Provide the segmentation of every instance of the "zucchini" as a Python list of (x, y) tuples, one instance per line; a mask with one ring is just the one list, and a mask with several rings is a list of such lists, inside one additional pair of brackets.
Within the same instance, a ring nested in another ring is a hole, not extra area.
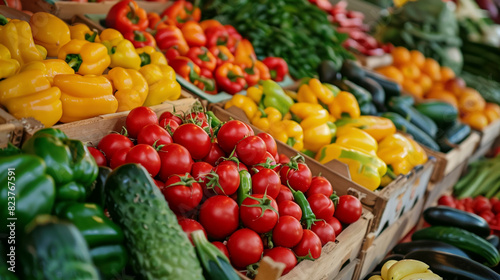
[(365, 70), (358, 64), (355, 61), (351, 60), (344, 60), (344, 61), (340, 70), (340, 72), (342, 76), (350, 80), (360, 81), (365, 79)]
[(397, 129), (409, 134), (418, 142), (423, 145), (433, 150), (439, 151), (439, 146), (430, 136), (414, 125), (398, 114), (392, 112), (388, 112), (381, 115), (381, 116), (389, 119), (393, 122)]
[(457, 121), (448, 128), (444, 132), (438, 139), (438, 143), (442, 152), (447, 152), (454, 148), (452, 147), (459, 144), (469, 136), (471, 132), (471, 127), (466, 124), (460, 123), (462, 122)]
[(401, 96), (402, 88), (399, 84), (395, 82), (390, 80), (384, 76), (379, 74), (378, 73), (367, 70), (365, 70), (365, 76), (374, 80), (383, 88), (386, 95), (386, 100), (390, 99), (391, 97), (400, 96)]
[(357, 84), (365, 89), (370, 93), (372, 97), (372, 101), (376, 108), (378, 112), (386, 112), (387, 110), (385, 106), (385, 92), (383, 88), (374, 80), (370, 78), (364, 78), (366, 79), (359, 80), (355, 80)]
[(406, 101), (401, 99), (400, 97), (394, 97), (389, 101), (388, 106), (389, 110), (393, 112), (397, 113), (407, 119), (413, 124), (434, 139), (436, 137), (438, 130), (437, 125), (433, 121), (433, 120), (417, 111), (413, 106), (407, 105)]
[(195, 251), (188, 238), (179, 225), (175, 215), (169, 208), (165, 199), (149, 174), (140, 164), (126, 164), (117, 168), (109, 175), (105, 185), (106, 201), (107, 208), (114, 222), (118, 224), (123, 230), (128, 251), (131, 257), (130, 263), (135, 273), (142, 279), (203, 279), (201, 267), (196, 257)]
[(332, 83), (341, 89), (341, 90), (346, 91), (351, 93), (355, 96), (357, 100), (360, 105), (366, 103), (368, 103), (372, 101), (372, 97), (370, 93), (367, 90), (351, 81), (346, 79), (342, 80), (338, 80), (333, 82), (335, 83)]
[(72, 224), (59, 221), (57, 218), (46, 215), (39, 215), (26, 228), (26, 234), (23, 240), (20, 259), (22, 260), (22, 264), (21, 279), (31, 279), (36, 280), (40, 279), (63, 280), (73, 279), (90, 280), (98, 280), (99, 278), (97, 270), (93, 263), (85, 240), (77, 228)]
[(342, 75), (336, 70), (338, 69), (336, 65), (333, 61), (329, 60), (325, 60), (320, 63), (318, 67), (318, 72), (319, 78), (322, 83), (332, 83), (337, 80), (341, 80), (342, 79)]
[(496, 234), (492, 234), (485, 238), (485, 239), (495, 247), (498, 249), (498, 248), (500, 244), (500, 240), (499, 236), (495, 235)]
[(488, 266), (493, 267), (497, 265), (500, 261), (500, 254), (496, 248), (484, 239), (475, 234), (460, 228), (440, 226), (434, 226), (422, 229), (421, 229), (412, 234), (412, 240), (435, 240), (445, 242), (466, 251), (466, 253), (472, 253), (475, 259)]
[(469, 280), (500, 280), (500, 275), (491, 269), (477, 262), (470, 259), (448, 253), (425, 250), (420, 250), (409, 253), (404, 257), (407, 259), (413, 259), (422, 261), (428, 264), (431, 271), (446, 279)]
[(422, 114), (428, 117), (434, 121), (439, 128), (443, 129), (448, 127), (456, 121), (458, 117), (458, 111), (455, 107), (448, 103), (436, 101), (426, 102), (415, 105), (415, 109)]
[(479, 236), (485, 238), (490, 235), (490, 227), (486, 221), (478, 215), (453, 208), (444, 206), (438, 206), (427, 208), (423, 213), (423, 217), (425, 221), (433, 226), (442, 226), (457, 227), (466, 230)]
[(470, 258), (465, 252), (454, 246), (444, 242), (432, 240), (418, 240), (414, 241), (402, 243), (397, 244), (393, 249), (393, 253), (405, 255), (414, 251), (421, 250), (427, 250), (439, 252), (443, 252), (461, 256), (466, 258)]

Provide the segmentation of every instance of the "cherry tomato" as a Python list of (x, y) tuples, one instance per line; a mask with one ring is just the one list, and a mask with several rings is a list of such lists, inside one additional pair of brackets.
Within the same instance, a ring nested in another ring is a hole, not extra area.
[(293, 195), (289, 188), (286, 186), (282, 185), (281, 184), (279, 193), (276, 199), (276, 201), (278, 204), (278, 205), (284, 201), (292, 201), (294, 200)]
[(87, 147), (91, 155), (92, 155), (96, 162), (98, 166), (107, 166), (107, 160), (103, 153), (99, 150), (93, 147)]
[(129, 136), (136, 139), (141, 129), (150, 124), (158, 124), (158, 119), (156, 113), (149, 107), (142, 106), (132, 109), (127, 116), (125, 123)]
[(276, 262), (280, 262), (285, 264), (285, 268), (281, 276), (285, 275), (297, 265), (297, 260), (293, 251), (288, 248), (280, 247), (275, 247), (266, 251), (263, 256), (268, 256)]
[(301, 220), (302, 215), (302, 211), (299, 205), (296, 203), (292, 201), (284, 201), (279, 204), (278, 203), (279, 212), (279, 216), (291, 216), (295, 218), (299, 221)]
[(160, 170), (161, 164), (160, 157), (155, 149), (149, 145), (143, 144), (138, 144), (129, 150), (126, 156), (125, 163), (137, 163), (143, 165), (152, 177), (156, 176)]
[(159, 126), (165, 129), (169, 134), (169, 135), (173, 135), (175, 131), (179, 126), (179, 125), (174, 119), (170, 118), (164, 118), (159, 122)]
[(476, 196), (478, 197), (474, 198), (472, 206), (473, 209), (476, 214), (482, 213), (482, 212), (491, 210), (491, 204), (488, 199), (482, 196)]
[(329, 197), (333, 194), (333, 190), (332, 186), (328, 180), (324, 177), (320, 176), (316, 176), (312, 178), (311, 184), (309, 188), (306, 193), (306, 197), (310, 197), (312, 195), (317, 193), (321, 193), (328, 197)]
[(130, 139), (123, 135), (115, 133), (111, 133), (103, 137), (100, 141), (97, 147), (97, 148), (103, 152), (107, 160), (110, 161), (116, 151), (126, 148), (131, 149), (134, 145), (133, 143)]
[(223, 245), (225, 244), (219, 241), (213, 241), (215, 242), (211, 242), (214, 246), (218, 248), (229, 260), (230, 258), (229, 253), (227, 249), (226, 245)]
[(160, 157), (161, 161), (161, 167), (159, 175), (161, 180), (166, 181), (168, 177), (174, 174), (183, 174), (188, 173), (192, 170), (193, 161), (189, 152), (186, 148), (176, 143), (171, 143), (173, 144), (168, 144), (161, 148), (161, 149), (158, 153)]
[(318, 193), (311, 196), (307, 199), (309, 203), (312, 210), (316, 217), (316, 219), (326, 219), (333, 216), (335, 211), (334, 205), (332, 201), (328, 197), (323, 194)]
[(163, 145), (173, 143), (172, 138), (166, 130), (160, 126), (156, 124), (150, 124), (141, 129), (137, 137), (137, 144), (145, 144), (158, 147), (159, 145)]
[(209, 237), (217, 240), (221, 240), (227, 237), (237, 229), (239, 225), (239, 214), (237, 203), (232, 199), (226, 196), (221, 195), (217, 195), (207, 199), (201, 206), (199, 216), (199, 221), (205, 229)]
[(492, 211), (488, 210), (486, 210), (482, 212), (478, 215), (481, 217), (489, 224), (490, 223), (495, 219), (495, 215)]
[(493, 204), (492, 208), (493, 212), (497, 214), (498, 213), (500, 213), (500, 202), (497, 202)]
[(159, 120), (160, 122), (165, 119), (171, 119), (177, 123), (179, 125), (181, 125), (183, 123), (181, 118), (180, 115), (172, 113), (167, 111), (161, 114)]
[(256, 135), (261, 138), (265, 142), (266, 146), (266, 150), (274, 157), (276, 154), (277, 156), (277, 145), (275, 140), (270, 134), (265, 132), (262, 132)]
[(456, 205), (455, 201), (453, 197), (449, 195), (442, 195), (438, 200), (438, 205), (442, 205), (451, 207), (455, 208), (456, 206)]
[(111, 169), (114, 169), (126, 163), (126, 157), (128, 153), (131, 148), (124, 148), (117, 151), (113, 154), (113, 156), (110, 161), (109, 165)]
[(493, 206), (495, 203), (499, 201), (499, 199), (495, 197), (491, 197), (489, 200), (491, 205)]
[(280, 216), (276, 225), (272, 233), (273, 242), (275, 246), (281, 246), (291, 248), (298, 244), (302, 238), (303, 234), (303, 229), (299, 221), (295, 218), (291, 216)]
[(299, 257), (304, 257), (309, 255), (313, 259), (318, 259), (321, 255), (321, 241), (319, 237), (312, 231), (304, 228), (303, 232), (303, 236), (299, 243), (293, 248), (294, 253)]
[(174, 213), (179, 214), (184, 214), (194, 209), (198, 206), (201, 201), (203, 195), (202, 193), (202, 189), (199, 183), (196, 182), (191, 175), (174, 175), (170, 176), (166, 182), (162, 192), (164, 196), (167, 201), (170, 208)]
[(249, 228), (253, 230), (258, 233), (264, 233), (268, 232), (272, 230), (276, 224), (278, 220), (278, 207), (275, 201), (270, 196), (261, 194), (253, 194), (248, 197), (244, 199), (240, 207), (240, 218), (244, 226)]
[(196, 125), (191, 123), (187, 123), (180, 126), (174, 131), (173, 138), (174, 142), (183, 146), (189, 151), (193, 159), (201, 159), (205, 157), (209, 153), (211, 146), (211, 140), (209, 134), (200, 127)]
[(233, 233), (230, 237), (227, 242), (227, 247), (230, 257), (231, 262), (234, 267), (242, 269), (251, 264), (257, 263), (261, 258), (263, 251), (263, 244), (261, 239), (259, 235), (255, 232), (249, 229), (244, 228), (237, 231)]
[(335, 232), (332, 226), (324, 221), (325, 220), (319, 220), (321, 221), (317, 221), (311, 226), (311, 230), (318, 236), (321, 241), (321, 245), (323, 246), (327, 243), (331, 241), (331, 242), (335, 242), (335, 238), (336, 238)]
[(306, 164), (302, 163), (297, 163), (297, 169), (291, 168), (287, 165), (285, 165), (281, 168), (280, 173), (281, 183), (284, 185), (289, 186), (296, 191), (299, 190), (306, 193), (309, 188), (311, 184), (312, 179), (312, 175), (310, 170)]
[(207, 236), (206, 232), (205, 230), (200, 223), (192, 219), (186, 218), (184, 218), (180, 220), (179, 219), (178, 223), (181, 227), (184, 232), (188, 237), (192, 245), (194, 246), (194, 244), (192, 240), (191, 233), (197, 230), (202, 230), (205, 235), (206, 238)]
[(355, 197), (351, 195), (341, 195), (339, 199), (337, 206), (335, 210), (335, 217), (342, 223), (346, 224), (350, 224), (355, 222), (361, 217), (362, 211), (362, 205), (360, 201)]
[(210, 163), (212, 165), (216, 165), (217, 161), (221, 158), (226, 156), (225, 152), (221, 149), (217, 142), (212, 142), (210, 148), (209, 152), (203, 159), (203, 161)]
[(205, 183), (208, 189), (212, 189), (217, 194), (222, 194), (230, 196), (236, 192), (239, 186), (240, 182), (239, 171), (235, 164), (220, 164), (213, 169), (215, 175), (207, 175), (204, 180)]
[(231, 153), (234, 148), (239, 141), (245, 137), (253, 135), (246, 124), (240, 121), (236, 120), (230, 120), (220, 127), (217, 136), (218, 142), (220, 147), (227, 153)]
[(342, 232), (343, 228), (343, 227), (339, 220), (335, 217), (331, 217), (325, 220), (328, 224), (330, 224), (334, 230), (335, 234), (335, 236), (337, 236)]
[(281, 185), (279, 176), (276, 172), (271, 169), (263, 169), (252, 176), (252, 193), (257, 194), (263, 194), (265, 193), (274, 199), (277, 198), (280, 192)]

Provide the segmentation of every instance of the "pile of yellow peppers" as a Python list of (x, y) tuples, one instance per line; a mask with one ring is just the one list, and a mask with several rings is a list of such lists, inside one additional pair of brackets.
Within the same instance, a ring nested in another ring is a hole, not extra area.
[(234, 106), (242, 109), (252, 124), (269, 133), (277, 139), (313, 157), (322, 164), (335, 159), (348, 165), (352, 180), (372, 191), (387, 185), (400, 174), (408, 174), (415, 166), (423, 164), (427, 161), (427, 155), (420, 145), (403, 135), (396, 132), (396, 128), (390, 120), (376, 116), (361, 116), (359, 106), (355, 97), (350, 92), (342, 91), (330, 84), (322, 84), (318, 79), (311, 79), (302, 83), (297, 92), (286, 91), (287, 95), (293, 99), (295, 103), (289, 107), (289, 112), (283, 115), (281, 111), (274, 107), (265, 107), (262, 101), (266, 93), (261, 86), (257, 86), (249, 88), (246, 96), (237, 94), (225, 104), (225, 109)]
[(33, 14), (29, 22), (13, 19), (9, 20), (0, 15), (0, 103), (16, 118), (34, 117), (47, 127), (60, 122), (72, 122), (100, 115), (130, 110), (137, 107), (157, 105), (165, 101), (179, 99), (182, 87), (176, 82), (175, 72), (167, 63), (165, 56), (151, 47), (146, 47), (135, 49), (132, 43), (124, 38), (121, 33), (113, 29), (106, 29), (99, 35), (84, 24), (69, 26), (57, 17), (48, 13), (41, 12)]

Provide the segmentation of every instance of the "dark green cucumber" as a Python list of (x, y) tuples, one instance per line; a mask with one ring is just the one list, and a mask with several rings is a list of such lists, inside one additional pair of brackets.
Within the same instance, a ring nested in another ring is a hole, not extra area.
[(335, 85), (341, 89), (341, 90), (349, 92), (355, 96), (359, 104), (361, 104), (368, 103), (372, 101), (372, 97), (370, 93), (367, 90), (351, 81), (346, 79), (342, 80), (339, 80), (334, 82), (334, 86)]
[(385, 92), (383, 88), (374, 80), (370, 78), (365, 78), (361, 80), (355, 80), (357, 84), (367, 90), (372, 96), (372, 101), (376, 108), (378, 112), (386, 112), (387, 110), (385, 106)]
[(427, 208), (423, 213), (423, 217), (426, 222), (434, 226), (443, 226), (458, 227), (473, 233), (481, 237), (486, 237), (490, 235), (490, 227), (484, 219), (477, 215), (468, 212), (445, 206), (438, 206)]
[(350, 80), (354, 80), (359, 81), (365, 79), (365, 70), (358, 64), (355, 61), (351, 60), (344, 60), (344, 61), (340, 70), (340, 72), (342, 76)]
[(42, 215), (36, 217), (26, 228), (26, 234), (23, 240), (20, 259), (22, 263), (21, 279), (31, 279), (36, 280), (40, 279), (63, 280), (73, 279), (90, 280), (98, 280), (99, 278), (97, 270), (93, 263), (85, 240), (79, 231), (73, 224), (62, 222), (54, 217), (46, 215)]
[(424, 132), (434, 139), (436, 137), (438, 130), (437, 126), (432, 119), (422, 114), (418, 111), (412, 106), (407, 105), (404, 99), (402, 101), (399, 97), (395, 97), (390, 99), (388, 103), (388, 109), (393, 112), (397, 113), (402, 116)]
[(393, 253), (405, 255), (414, 251), (421, 250), (428, 250), (432, 251), (443, 252), (458, 255), (466, 258), (470, 258), (465, 252), (454, 246), (444, 242), (432, 240), (415, 240), (417, 241), (406, 242), (397, 244), (393, 249)]
[(422, 103), (415, 105), (417, 111), (433, 120), (439, 128), (446, 128), (452, 124), (457, 120), (458, 116), (458, 111), (455, 107), (448, 103), (436, 101), (432, 101), (428, 102)]
[(442, 152), (447, 152), (453, 148), (453, 146), (460, 144), (464, 140), (469, 136), (471, 132), (471, 127), (466, 124), (460, 123), (462, 122), (457, 121), (444, 131), (444, 133), (439, 137), (438, 142), (440, 146)]
[(135, 273), (142, 279), (203, 279), (201, 267), (196, 257), (196, 253), (187, 236), (182, 230), (178, 223), (175, 215), (169, 208), (165, 199), (149, 174), (140, 164), (125, 164), (114, 170), (108, 177), (105, 186), (107, 208), (114, 222), (120, 226), (123, 230), (128, 251), (130, 255), (130, 263)]
[(485, 241), (486, 240), (490, 243), (495, 247), (498, 248), (500, 244), (500, 237), (494, 234), (492, 234), (487, 237), (486, 237)]
[(94, 203), (98, 205), (103, 208), (106, 208), (105, 203), (105, 189), (104, 191), (105, 182), (108, 176), (112, 171), (109, 167), (101, 166), (99, 166), (99, 172), (98, 176), (92, 185), (90, 189), (90, 194), (89, 194), (87, 199), (85, 200), (88, 202)]
[(497, 249), (483, 238), (475, 234), (461, 228), (440, 226), (431, 226), (433, 227), (424, 228), (417, 231), (412, 235), (412, 240), (435, 240), (445, 242), (465, 251), (467, 253), (472, 253), (476, 260), (488, 266), (493, 267), (497, 265), (500, 261), (500, 255)]
[(402, 91), (402, 87), (397, 83), (388, 79), (384, 76), (372, 71), (365, 70), (365, 76), (369, 78), (373, 79), (383, 88), (386, 95), (386, 100), (390, 99), (392, 97), (396, 96), (400, 96)]
[(420, 250), (409, 253), (404, 257), (407, 259), (413, 259), (422, 261), (429, 265), (429, 268), (432, 272), (437, 274), (445, 279), (470, 280), (500, 280), (500, 275), (491, 269), (477, 262), (470, 259), (448, 253), (425, 250)]
[(425, 146), (435, 151), (439, 151), (439, 146), (430, 136), (401, 116), (398, 113), (388, 112), (381, 115), (381, 116), (389, 119), (393, 122), (397, 129), (407, 133), (411, 135), (416, 141)]

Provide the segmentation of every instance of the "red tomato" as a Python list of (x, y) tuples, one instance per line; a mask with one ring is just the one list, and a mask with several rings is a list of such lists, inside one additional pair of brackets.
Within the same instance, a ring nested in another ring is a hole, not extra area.
[(285, 164), (289, 163), (290, 160), (289, 157), (283, 154), (279, 154), (279, 158), (278, 162), (281, 164)]
[(158, 119), (156, 113), (149, 107), (142, 106), (132, 109), (127, 116), (125, 123), (129, 136), (136, 139), (141, 129), (150, 124), (158, 124)]
[(489, 224), (490, 223), (495, 219), (495, 215), (492, 211), (488, 210), (486, 210), (482, 212), (478, 215), (481, 217)]
[(225, 152), (224, 152), (216, 142), (212, 142), (210, 148), (209, 152), (203, 159), (203, 161), (210, 163), (212, 165), (216, 165), (217, 161), (221, 158), (226, 156)]
[(205, 177), (204, 181), (208, 189), (212, 189), (216, 194), (222, 194), (230, 196), (236, 192), (239, 186), (240, 182), (239, 171), (235, 164), (220, 164), (213, 169), (215, 174), (210, 174)]
[(205, 235), (206, 238), (207, 236), (206, 232), (204, 229), (201, 224), (196, 221), (192, 219), (186, 218), (184, 218), (180, 220), (179, 219), (178, 223), (181, 227), (184, 232), (188, 237), (192, 245), (194, 246), (191, 235), (191, 233), (197, 230), (202, 230)]
[(343, 195), (339, 197), (339, 200), (335, 210), (335, 217), (342, 223), (346, 224), (350, 224), (355, 222), (361, 217), (362, 211), (362, 205), (360, 201), (355, 197), (351, 195)]
[(456, 205), (455, 208), (459, 210), (465, 211), (465, 209), (464, 205), (462, 201), (456, 201), (455, 204)]
[(193, 159), (201, 159), (208, 155), (211, 147), (211, 141), (210, 137), (205, 130), (204, 130), (199, 126), (191, 123), (187, 123), (180, 126), (174, 131), (173, 138), (174, 142), (183, 146), (189, 151)]
[(236, 230), (239, 225), (239, 213), (237, 203), (232, 199), (226, 196), (221, 195), (217, 195), (207, 199), (201, 206), (199, 216), (199, 221), (205, 229), (209, 237), (218, 240), (224, 239)]
[(161, 181), (157, 180), (154, 180), (156, 185), (160, 190), (161, 192), (165, 186), (165, 183)]
[(472, 209), (473, 205), (473, 199), (470, 197), (465, 197), (467, 198), (463, 198), (462, 201), (465, 208), (469, 208)]
[(219, 241), (213, 241), (215, 242), (211, 242), (214, 246), (218, 248), (228, 259), (230, 259), (228, 250), (227, 249), (226, 245), (223, 245), (225, 244)]
[(242, 269), (251, 264), (257, 263), (261, 258), (263, 251), (263, 244), (261, 239), (259, 235), (253, 231), (249, 229), (244, 228), (237, 231), (233, 233), (230, 237), (227, 242), (227, 247), (230, 257), (231, 262), (234, 267)]
[(123, 149), (116, 151), (110, 161), (109, 166), (110, 168), (114, 169), (126, 163), (126, 157), (128, 153), (131, 148), (123, 148)]
[(206, 188), (205, 179), (206, 175), (210, 173), (212, 171), (213, 167), (213, 166), (206, 162), (195, 162), (192, 166), (191, 174), (194, 179), (199, 182), (199, 183), (202, 188), (204, 197), (210, 197), (216, 194), (212, 191)]
[(319, 237), (312, 231), (304, 228), (303, 232), (303, 236), (299, 243), (293, 248), (294, 253), (299, 257), (309, 256), (313, 259), (318, 259), (321, 255), (321, 241)]
[(172, 113), (173, 112), (165, 112), (161, 114), (159, 120), (160, 122), (165, 119), (171, 119), (177, 123), (179, 125), (181, 125), (183, 123), (181, 118), (180, 115)]
[(331, 241), (331, 242), (335, 242), (335, 238), (336, 238), (335, 232), (332, 226), (324, 221), (325, 220), (315, 221), (314, 223), (311, 227), (311, 230), (318, 236), (321, 241), (322, 246)]
[(152, 177), (156, 176), (160, 170), (161, 164), (160, 157), (157, 152), (152, 146), (144, 144), (138, 144), (129, 150), (126, 156), (125, 163), (137, 163), (143, 165)]
[[(264, 169), (271, 169), (275, 171), (275, 172), (279, 172), (281, 166), (276, 164), (275, 158), (268, 152), (267, 151), (265, 155), (258, 164), (255, 165), (250, 169), (250, 173), (253, 175), (260, 171)], [(272, 168), (270, 168), (274, 166), (276, 167)]]
[(174, 174), (183, 174), (188, 173), (192, 170), (193, 161), (189, 152), (186, 148), (176, 143), (172, 143), (164, 146), (158, 153), (160, 157), (161, 161), (161, 167), (159, 175), (161, 180), (166, 181), (168, 177)]
[(263, 169), (252, 176), (252, 194), (263, 194), (265, 193), (274, 199), (277, 198), (280, 192), (281, 185), (279, 176), (276, 172), (271, 169)]
[(306, 197), (310, 197), (312, 195), (317, 193), (321, 193), (328, 197), (329, 197), (333, 194), (333, 190), (332, 186), (328, 180), (324, 177), (320, 176), (316, 176), (312, 178), (311, 184), (309, 188), (306, 193)]
[(217, 164), (218, 166), (223, 165), (230, 165), (235, 167), (239, 170), (238, 171), (244, 170), (249, 171), (245, 164), (239, 162), (239, 164), (232, 160), (225, 160)]
[(103, 153), (99, 150), (93, 147), (87, 147), (88, 150), (95, 160), (98, 166), (107, 166), (107, 162), (106, 158)]
[(156, 124), (151, 124), (142, 128), (139, 133), (137, 137), (137, 144), (145, 144), (158, 147), (159, 145), (163, 145), (173, 143), (172, 138), (166, 130), (160, 126)]
[(291, 216), (295, 218), (299, 221), (301, 220), (302, 215), (302, 211), (299, 205), (296, 203), (292, 201), (284, 201), (279, 204), (278, 203), (279, 212), (279, 216)]
[(492, 208), (493, 212), (497, 214), (500, 213), (500, 202), (495, 202), (497, 203), (493, 204)]
[(332, 201), (328, 197), (323, 194), (318, 193), (311, 196), (307, 199), (309, 203), (312, 210), (316, 217), (316, 219), (326, 219), (333, 216), (335, 211), (334, 205)]
[(278, 221), (272, 233), (273, 242), (275, 246), (281, 246), (291, 248), (299, 243), (303, 236), (303, 229), (299, 221), (295, 218), (291, 216), (280, 216)]
[(123, 135), (115, 133), (111, 133), (103, 137), (100, 141), (97, 147), (97, 148), (103, 152), (107, 160), (110, 161), (113, 157), (114, 153), (118, 151), (126, 148), (131, 149), (134, 145), (133, 143), (130, 139)]
[(257, 135), (257, 136), (261, 138), (265, 142), (267, 151), (268, 152), (274, 157), (277, 153), (277, 145), (275, 139), (269, 134), (265, 132), (262, 132)]
[(284, 185), (289, 186), (296, 191), (299, 190), (306, 193), (309, 188), (311, 184), (312, 179), (312, 175), (310, 170), (306, 164), (302, 163), (297, 163), (297, 169), (292, 168), (288, 165), (283, 166), (280, 171), (281, 183)]
[(177, 214), (184, 214), (194, 209), (198, 206), (201, 201), (203, 195), (202, 193), (202, 189), (199, 183), (195, 181), (191, 175), (184, 176), (178, 175), (173, 175), (168, 178), (162, 191), (163, 194), (168, 203), (169, 206), (172, 211)]
[(159, 123), (159, 126), (165, 129), (169, 134), (169, 135), (173, 135), (175, 131), (179, 126), (179, 125), (174, 119), (170, 118), (164, 118), (166, 119), (162, 119)]
[(276, 201), (278, 204), (278, 205), (284, 201), (292, 201), (294, 200), (293, 195), (289, 188), (286, 186), (282, 185), (281, 184), (279, 193), (276, 199)]
[(499, 201), (499, 199), (495, 197), (491, 197), (489, 200), (491, 205), (493, 206), (495, 203)]
[(264, 256), (268, 256), (276, 262), (280, 262), (285, 264), (285, 268), (281, 276), (285, 275), (297, 265), (297, 260), (293, 251), (287, 248), (281, 247), (274, 247), (264, 253)]
[(438, 205), (442, 205), (451, 207), (455, 208), (456, 206), (455, 201), (453, 197), (449, 195), (442, 195), (438, 200)]
[(217, 136), (218, 142), (220, 147), (227, 153), (231, 153), (234, 148), (239, 141), (245, 137), (253, 135), (246, 124), (240, 121), (236, 120), (231, 120), (222, 125), (219, 130)]
[(491, 210), (491, 204), (488, 199), (482, 196), (476, 196), (478, 197), (474, 198), (472, 206), (473, 209), (476, 214), (482, 213), (482, 212)]
[(334, 230), (335, 234), (335, 236), (337, 236), (342, 232), (343, 228), (343, 227), (339, 220), (335, 217), (331, 217), (325, 220)]
[(260, 163), (261, 159), (266, 155), (266, 145), (264, 141), (260, 137), (256, 136), (248, 136), (239, 141), (236, 146), (236, 153), (241, 161), (247, 165), (251, 166)]
[(251, 196), (244, 199), (240, 207), (240, 218), (244, 226), (249, 228), (253, 230), (258, 233), (264, 233), (268, 232), (272, 230), (276, 224), (278, 220), (278, 207), (275, 201), (268, 195), (264, 198), (264, 194), (252, 194)]

